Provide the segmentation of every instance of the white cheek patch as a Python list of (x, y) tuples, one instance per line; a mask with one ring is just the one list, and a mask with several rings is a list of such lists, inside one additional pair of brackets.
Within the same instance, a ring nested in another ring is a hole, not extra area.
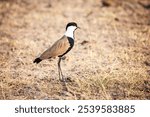
[(66, 29), (68, 30), (72, 30), (73, 32), (76, 28), (76, 26), (70, 26)]
[(74, 32), (77, 27), (75, 26), (70, 26), (67, 28), (67, 32), (66, 30), (65, 35), (68, 37), (70, 37), (74, 39)]

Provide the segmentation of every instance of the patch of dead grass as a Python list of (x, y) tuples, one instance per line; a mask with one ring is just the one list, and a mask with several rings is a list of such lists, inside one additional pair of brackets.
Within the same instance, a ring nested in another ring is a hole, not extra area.
[[(99, 2), (95, 1), (96, 2), (87, 1), (85, 5), (83, 1), (79, 0), (75, 1), (68, 1), (69, 5), (68, 4), (64, 10), (64, 1), (60, 2), (57, 4), (61, 10), (53, 6), (58, 2), (53, 0), (51, 3), (47, 0), (42, 1), (38, 0), (40, 4), (33, 2), (20, 2), (20, 0), (16, 0), (10, 1), (8, 0), (4, 2), (0, 1), (0, 8), (2, 9), (0, 12), (0, 85), (0, 99), (77, 99), (150, 99), (150, 74), (149, 63), (150, 53), (149, 49), (150, 45), (150, 28), (148, 22), (150, 18), (146, 15), (150, 12), (138, 3), (138, 0), (132, 1), (135, 4), (131, 4), (131, 1), (108, 1), (109, 6), (101, 6)], [(55, 38), (59, 38), (63, 32), (64, 24), (71, 20), (76, 20), (82, 28), (82, 30), (76, 32), (76, 43), (74, 49), (68, 54), (66, 59), (62, 62), (62, 66), (65, 76), (69, 76), (68, 82), (66, 84), (59, 82), (57, 71), (57, 60), (45, 61), (37, 65), (33, 64), (32, 62), (36, 55), (41, 52), (55, 41)], [(71, 12), (67, 12), (75, 4), (78, 6)], [(145, 2), (144, 4), (149, 4)]]

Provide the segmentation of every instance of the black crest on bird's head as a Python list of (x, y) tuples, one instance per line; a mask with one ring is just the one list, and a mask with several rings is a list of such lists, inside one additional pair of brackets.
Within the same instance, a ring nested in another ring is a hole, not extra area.
[(69, 26), (74, 26), (78, 27), (77, 24), (78, 23), (72, 22), (71, 22), (67, 24), (66, 29), (66, 31)]

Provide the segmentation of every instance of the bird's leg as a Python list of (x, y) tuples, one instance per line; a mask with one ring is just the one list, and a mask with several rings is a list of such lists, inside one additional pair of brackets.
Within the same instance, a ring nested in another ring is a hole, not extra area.
[(59, 79), (61, 82), (60, 70), (60, 64), (61, 58), (59, 58), (58, 63), (58, 69)]
[(58, 63), (58, 67), (59, 77), (60, 81), (65, 81), (61, 68), (61, 64), (60, 66), (61, 60), (63, 58), (59, 57)]

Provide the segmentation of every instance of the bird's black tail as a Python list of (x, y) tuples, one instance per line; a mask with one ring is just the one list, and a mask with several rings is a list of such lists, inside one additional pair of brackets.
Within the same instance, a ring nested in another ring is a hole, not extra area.
[(36, 58), (33, 62), (33, 63), (37, 63), (37, 64), (42, 61), (40, 58)]

